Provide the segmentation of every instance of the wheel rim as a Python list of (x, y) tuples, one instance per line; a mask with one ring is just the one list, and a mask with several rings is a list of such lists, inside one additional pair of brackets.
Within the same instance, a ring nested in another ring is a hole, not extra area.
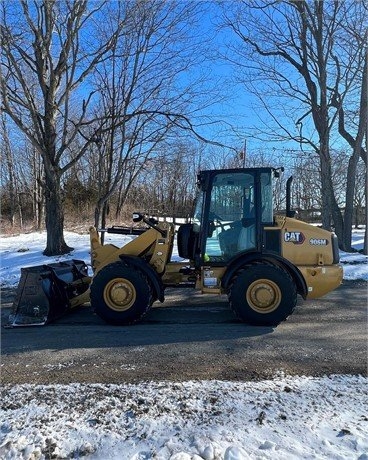
[(282, 296), (281, 291), (277, 284), (270, 280), (266, 279), (260, 279), (253, 282), (248, 288), (246, 294), (246, 299), (250, 307), (255, 311), (262, 314), (266, 314), (275, 311), (278, 307), (281, 301)]
[(129, 280), (122, 278), (116, 278), (107, 283), (104, 289), (103, 297), (105, 302), (112, 310), (120, 312), (128, 310), (134, 303), (136, 299), (136, 291), (134, 286)]

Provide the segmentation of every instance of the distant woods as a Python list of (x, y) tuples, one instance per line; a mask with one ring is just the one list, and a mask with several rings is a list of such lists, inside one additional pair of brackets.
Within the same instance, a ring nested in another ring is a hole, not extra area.
[[(194, 143), (183, 143), (170, 146), (169, 152), (164, 150), (145, 162), (139, 174), (133, 179), (127, 170), (126, 177), (109, 197), (104, 208), (104, 225), (131, 223), (131, 212), (142, 211), (154, 215), (188, 217), (192, 214), (196, 191), (196, 173), (201, 169), (243, 167), (243, 160), (240, 154), (206, 150), (206, 146)], [(275, 181), (274, 200), (275, 211), (285, 211), (286, 197), (286, 181), (289, 176), (293, 175), (292, 192), (292, 206), (297, 212), (297, 217), (306, 221), (320, 223), (322, 200), (318, 157), (297, 150), (291, 152), (273, 151), (271, 162), (264, 159), (269, 156), (263, 152), (248, 154), (245, 166), (286, 166), (286, 171)], [(42, 187), (42, 169), (31, 154), (32, 148), (11, 152), (16, 155), (1, 170), (8, 169), (9, 176), (1, 190), (2, 196), (2, 228), (27, 229), (31, 228), (44, 229), (43, 217), (44, 209)], [(62, 186), (63, 201), (67, 228), (77, 227), (83, 224), (86, 228), (95, 223), (96, 209), (101, 198), (100, 192), (102, 179), (98, 165), (100, 151), (96, 149), (85, 156), (82, 162), (65, 175)], [(333, 177), (335, 193), (338, 197), (340, 209), (344, 210), (344, 195), (346, 188), (344, 173), (348, 166), (349, 158), (346, 152), (333, 152)], [(359, 162), (354, 199), (353, 226), (364, 225), (365, 198), (364, 193), (365, 170), (363, 162)]]

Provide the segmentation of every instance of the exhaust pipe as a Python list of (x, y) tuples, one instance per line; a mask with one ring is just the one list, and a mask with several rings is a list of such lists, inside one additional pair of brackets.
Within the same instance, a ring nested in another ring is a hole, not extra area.
[(291, 217), (292, 219), (295, 215), (295, 211), (291, 210), (291, 185), (293, 180), (293, 176), (291, 176), (287, 179), (286, 186), (286, 217)]

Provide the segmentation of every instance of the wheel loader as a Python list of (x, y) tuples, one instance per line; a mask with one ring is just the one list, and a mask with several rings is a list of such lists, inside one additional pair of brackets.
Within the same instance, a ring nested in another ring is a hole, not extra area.
[[(103, 245), (96, 227), (90, 227), (91, 261), (93, 276), (88, 276), (87, 263), (78, 260), (23, 269), (10, 320), (11, 326), (45, 324), (74, 308), (89, 302), (96, 314), (109, 323), (119, 325), (133, 324), (142, 319), (156, 301), (164, 302), (165, 287), (193, 287), (205, 294), (227, 294), (230, 306), (239, 319), (249, 324), (275, 326), (286, 319), (295, 309), (298, 294), (305, 299), (319, 298), (339, 286), (342, 281), (342, 269), (339, 263), (338, 241), (334, 233), (297, 220), (290, 208), (291, 177), (287, 180), (286, 191), (287, 203), (285, 215), (273, 215), (273, 181), (281, 172), (273, 168), (242, 168), (221, 170), (206, 170), (198, 173), (198, 194), (192, 222), (181, 225), (175, 232), (175, 224), (164, 221), (160, 222), (141, 213), (133, 214), (133, 221), (144, 223), (145, 228), (112, 227), (106, 231), (125, 235), (133, 232), (135, 237), (121, 248), (110, 243)], [(180, 261), (171, 260), (175, 243)]]

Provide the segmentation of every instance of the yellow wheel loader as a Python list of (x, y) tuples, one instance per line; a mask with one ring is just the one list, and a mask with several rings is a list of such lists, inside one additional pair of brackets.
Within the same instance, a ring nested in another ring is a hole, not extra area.
[[(45, 324), (71, 309), (89, 301), (94, 311), (106, 322), (119, 325), (131, 324), (140, 320), (157, 300), (164, 302), (165, 287), (191, 286), (206, 294), (227, 294), (232, 311), (243, 321), (255, 325), (276, 325), (287, 318), (295, 308), (298, 294), (305, 299), (319, 298), (339, 286), (342, 281), (342, 268), (338, 265), (339, 259), (338, 241), (335, 234), (295, 219), (290, 207), (291, 177), (287, 182), (287, 204), (286, 215), (273, 216), (273, 179), (280, 172), (272, 168), (235, 169), (201, 171), (198, 176), (198, 194), (195, 211), (191, 223), (181, 225), (176, 233), (174, 223), (158, 221), (138, 213), (132, 217), (135, 222), (145, 222), (146, 228), (133, 229), (118, 227), (108, 229), (110, 233), (135, 234), (135, 238), (121, 248), (111, 244), (101, 245), (98, 231), (94, 227), (90, 227), (92, 277), (87, 276), (87, 265), (82, 261), (74, 260), (70, 262), (23, 269), (9, 325)], [(171, 261), (175, 241), (181, 261)]]

